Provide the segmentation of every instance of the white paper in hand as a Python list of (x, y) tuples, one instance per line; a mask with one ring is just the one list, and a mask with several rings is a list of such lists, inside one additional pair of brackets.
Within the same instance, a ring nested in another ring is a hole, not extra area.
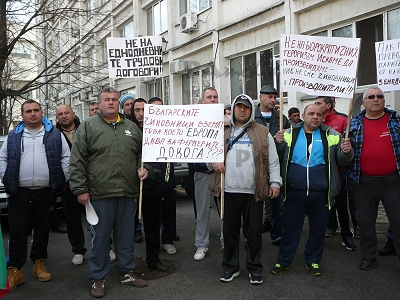
[(98, 222), (98, 217), (91, 203), (90, 202), (85, 205), (86, 211), (86, 218), (89, 224), (94, 225), (96, 225)]

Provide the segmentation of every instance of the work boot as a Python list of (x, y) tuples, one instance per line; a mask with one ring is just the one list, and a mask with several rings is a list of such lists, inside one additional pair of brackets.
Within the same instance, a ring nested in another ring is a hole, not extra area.
[(22, 270), (15, 267), (8, 267), (9, 272), (8, 277), (9, 287), (10, 291), (12, 291), (19, 285), (23, 283), (24, 283), (24, 278)]
[(33, 276), (38, 279), (38, 280), (43, 282), (50, 281), (52, 278), (51, 274), (46, 271), (44, 264), (44, 259), (39, 259), (34, 261), (33, 272)]

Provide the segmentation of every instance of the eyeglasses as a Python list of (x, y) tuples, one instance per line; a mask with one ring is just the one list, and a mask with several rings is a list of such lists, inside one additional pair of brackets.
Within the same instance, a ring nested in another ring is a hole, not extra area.
[(375, 99), (375, 97), (378, 99), (383, 99), (384, 97), (384, 95), (380, 94), (376, 95), (370, 95), (366, 97), (369, 99)]

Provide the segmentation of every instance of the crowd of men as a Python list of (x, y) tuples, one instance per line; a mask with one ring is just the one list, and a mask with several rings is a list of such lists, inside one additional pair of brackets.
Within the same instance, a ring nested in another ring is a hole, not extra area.
[[(352, 237), (359, 237), (361, 253), (360, 269), (367, 270), (377, 267), (377, 240), (375, 226), (379, 202), (383, 202), (390, 224), (390, 238), (381, 255), (396, 253), (400, 258), (400, 206), (396, 203), (400, 190), (399, 178), (400, 164), (400, 117), (396, 112), (385, 107), (384, 93), (378, 88), (368, 88), (363, 95), (362, 103), (365, 109), (352, 119), (346, 134), (347, 116), (335, 111), (335, 99), (331, 97), (317, 97), (315, 103), (307, 105), (301, 115), (298, 108), (289, 108), (288, 119), (276, 110), (278, 92), (273, 86), (263, 86), (260, 91), (258, 107), (246, 94), (239, 95), (224, 109), (225, 123), (223, 132), (225, 144), (224, 163), (196, 163), (190, 166), (194, 171), (194, 203), (196, 223), (194, 261), (202, 261), (209, 253), (209, 224), (211, 208), (214, 201), (220, 213), (220, 196), (224, 193), (224, 218), (221, 222), (220, 249), (223, 253), (221, 282), (229, 282), (240, 275), (239, 244), (242, 230), (246, 248), (246, 267), (251, 285), (263, 283), (261, 258), (262, 254), (262, 233), (269, 231), (272, 244), (279, 247), (278, 257), (270, 272), (277, 276), (290, 268), (298, 247), (305, 217), (308, 216), (309, 235), (304, 253), (307, 270), (314, 276), (322, 275), (320, 263), (323, 255), (324, 239), (334, 235), (338, 227), (337, 213), (341, 230), (342, 244), (349, 251), (357, 250)], [(110, 271), (110, 261), (116, 260), (120, 283), (140, 288), (146, 286), (146, 282), (135, 274), (134, 243), (143, 241), (141, 228), (144, 228), (147, 267), (162, 272), (168, 270), (159, 259), (160, 247), (172, 255), (177, 252), (173, 242), (179, 239), (176, 232), (176, 183), (173, 163), (143, 163), (141, 159), (144, 111), (144, 104), (163, 105), (162, 99), (155, 97), (148, 101), (128, 95), (120, 96), (118, 91), (109, 86), (100, 92), (99, 101), (90, 103), (89, 117), (81, 123), (69, 105), (60, 105), (56, 112), (57, 123), (55, 127), (44, 115), (40, 104), (33, 100), (28, 100), (21, 105), (22, 122), (10, 132), (0, 152), (0, 176), (9, 195), (9, 243), (8, 280), (11, 291), (24, 282), (22, 268), (27, 259), (27, 232), (33, 230), (30, 258), (33, 262), (33, 275), (40, 281), (50, 281), (52, 277), (45, 267), (50, 227), (50, 212), (56, 196), (61, 196), (69, 241), (72, 248), (74, 265), (81, 265), (87, 252), (81, 218), (86, 205), (92, 205), (98, 217), (98, 223), (90, 226), (92, 240), (89, 261), (89, 278), (92, 282), (91, 295), (97, 298), (105, 296), (105, 279)], [(210, 87), (203, 90), (198, 104), (218, 103), (218, 91)], [(141, 184), (143, 200), (143, 224), (138, 220), (138, 202)]]

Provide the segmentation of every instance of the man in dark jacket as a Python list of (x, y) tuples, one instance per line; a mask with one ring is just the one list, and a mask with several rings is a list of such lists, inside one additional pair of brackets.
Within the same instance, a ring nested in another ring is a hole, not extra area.
[[(63, 209), (67, 225), (68, 236), (74, 255), (72, 262), (75, 265), (81, 265), (83, 262), (83, 258), (87, 250), (84, 245), (85, 241), (81, 220), (81, 216), (84, 211), (84, 207), (77, 201), (77, 197), (72, 193), (69, 187), (69, 183), (66, 184), (61, 194)], [(57, 107), (56, 114), (57, 121), (56, 128), (60, 130), (66, 139), (71, 150), (74, 139), (75, 133), (80, 123), (78, 119), (70, 106), (64, 104)]]
[(325, 229), (333, 199), (340, 193), (341, 185), (337, 164), (343, 167), (349, 164), (353, 158), (353, 153), (349, 139), (342, 139), (338, 132), (322, 124), (322, 113), (320, 107), (314, 104), (309, 104), (304, 110), (303, 117), (304, 123), (291, 129), (279, 131), (276, 136), (277, 149), (281, 160), (281, 174), (283, 179), (284, 199), (284, 210), (282, 235), (277, 262), (270, 273), (278, 275), (289, 269), (299, 244), (305, 216), (308, 215), (309, 231), (309, 236), (304, 253), (305, 254), (306, 268), (314, 277), (322, 274), (319, 262), (322, 259)]
[(50, 208), (54, 195), (61, 191), (68, 176), (68, 164), (70, 152), (67, 143), (58, 130), (54, 128), (49, 120), (44, 117), (40, 104), (33, 100), (27, 100), (21, 105), (22, 121), (14, 130), (10, 132), (0, 152), (0, 173), (6, 192), (10, 195), (8, 200), (9, 218), (9, 259), (8, 266), (9, 272), (8, 279), (10, 290), (14, 289), (20, 284), (24, 282), (23, 274), (21, 269), (27, 258), (27, 233), (32, 227), (34, 231), (30, 257), (34, 263), (33, 274), (39, 281), (50, 281), (52, 277), (45, 268), (44, 261), (47, 257), (47, 249), (50, 225)]
[(70, 170), (71, 170), (70, 185), (72, 192), (77, 196), (78, 202), (84, 205), (91, 203), (98, 217), (98, 223), (92, 226), (92, 250), (89, 262), (90, 273), (89, 277), (92, 281), (91, 295), (95, 297), (103, 297), (105, 293), (105, 278), (110, 271), (109, 241), (112, 231), (115, 246), (117, 271), (120, 275), (120, 283), (137, 287), (145, 287), (147, 283), (132, 272), (136, 267), (134, 259), (134, 217), (140, 190), (138, 181), (147, 179), (148, 174), (147, 169), (141, 167), (142, 135), (139, 129), (133, 122), (126, 120), (124, 116), (118, 113), (119, 103), (119, 92), (111, 87), (102, 89), (99, 96), (100, 112), (81, 123), (75, 135), (74, 144), (71, 151)]
[[(280, 129), (280, 113), (274, 109), (277, 102), (278, 91), (273, 86), (266, 85), (261, 88), (259, 97), (260, 103), (255, 110), (255, 118), (256, 122), (268, 127), (270, 134), (274, 137)], [(281, 195), (273, 200), (268, 199), (264, 202), (264, 214), (263, 233), (271, 230), (270, 234), (273, 245), (279, 246), (281, 237), (282, 222), (283, 214), (283, 199)], [(290, 126), (288, 119), (283, 114), (283, 129), (289, 128)]]

